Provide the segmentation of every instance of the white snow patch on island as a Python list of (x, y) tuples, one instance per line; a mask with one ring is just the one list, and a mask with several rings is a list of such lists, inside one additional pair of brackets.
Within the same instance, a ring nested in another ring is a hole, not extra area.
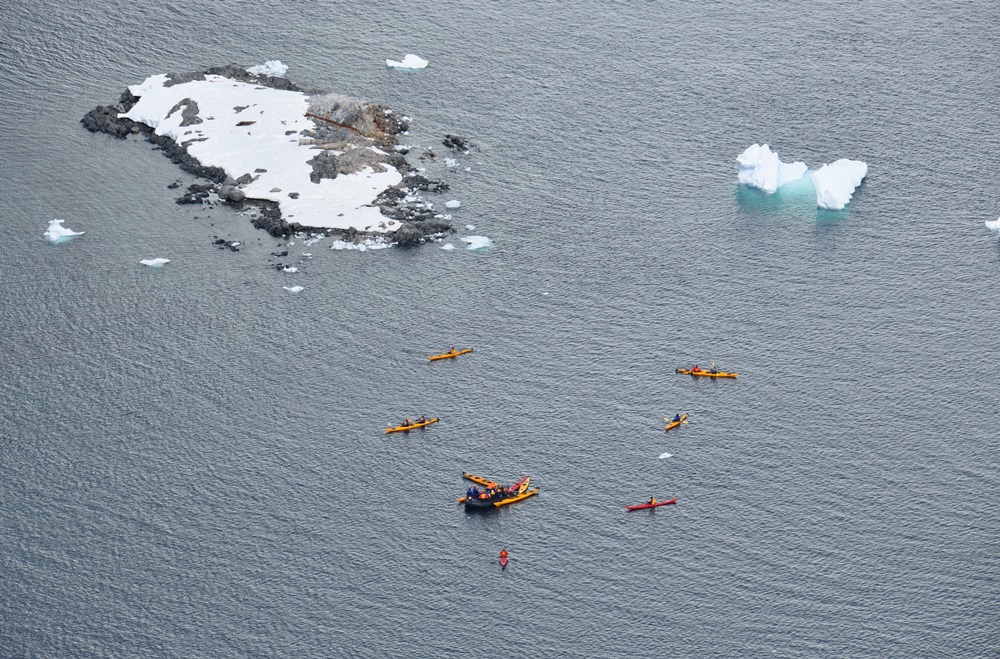
[(387, 59), (385, 61), (387, 66), (394, 68), (409, 69), (415, 70), (427, 67), (429, 62), (414, 54), (406, 54), (402, 61), (399, 61)]
[(380, 237), (375, 238), (368, 238), (359, 243), (355, 243), (337, 239), (332, 242), (331, 249), (339, 251), (348, 250), (354, 250), (364, 252), (371, 250), (385, 249), (392, 245)]
[(152, 259), (145, 259), (140, 261), (140, 265), (141, 264), (152, 267), (161, 267), (166, 264), (170, 262), (170, 260), (165, 258), (154, 258)]
[(767, 144), (753, 144), (737, 157), (739, 170), (738, 174), (739, 182), (761, 190), (772, 195), (778, 188), (785, 184), (802, 178), (807, 170), (805, 163), (801, 162), (785, 163), (780, 160), (777, 153), (771, 150)]
[(867, 173), (867, 164), (861, 161), (845, 159), (840, 159), (832, 163), (824, 165), (817, 171), (809, 175), (816, 191), (817, 205), (822, 208), (833, 210), (841, 210), (849, 203), (855, 190)]
[(249, 73), (255, 75), (263, 75), (275, 77), (283, 77), (289, 68), (279, 60), (269, 60), (263, 64), (250, 67), (245, 69)]
[(487, 236), (469, 236), (467, 237), (461, 237), (460, 240), (468, 244), (467, 250), (475, 250), (485, 248), (491, 246), (493, 243)]
[(998, 220), (987, 221), (983, 222), (987, 229), (988, 229), (1000, 232), (1000, 218), (996, 219)]
[[(309, 110), (309, 97), (301, 92), (278, 90), (245, 83), (218, 75), (206, 75), (205, 79), (167, 86), (168, 76), (160, 74), (128, 88), (140, 100), (123, 116), (152, 127), (157, 135), (165, 135), (187, 147), (189, 154), (205, 166), (219, 167), (235, 179), (249, 173), (255, 180), (240, 188), (248, 198), (273, 201), (279, 204), (283, 216), (305, 226), (384, 233), (396, 231), (400, 222), (383, 216), (372, 202), (384, 190), (402, 181), (402, 175), (390, 165), (378, 173), (370, 165), (357, 172), (340, 174), (334, 179), (320, 179), (319, 184), (311, 181), (312, 167), (307, 163), (319, 153), (306, 139), (300, 144), (301, 133), (316, 127), (306, 114)], [(182, 127), (183, 110), (189, 99), (197, 103), (200, 122)], [(297, 199), (288, 195), (297, 191)]]
[(47, 229), (43, 236), (51, 242), (54, 243), (62, 242), (76, 236), (85, 234), (85, 232), (77, 232), (61, 225), (65, 221), (57, 218), (50, 221)]

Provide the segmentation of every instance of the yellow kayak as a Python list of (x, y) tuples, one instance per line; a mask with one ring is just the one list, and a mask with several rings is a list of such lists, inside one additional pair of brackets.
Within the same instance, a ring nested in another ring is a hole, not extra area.
[(464, 354), (471, 353), (474, 349), (470, 347), (462, 350), (455, 351), (451, 351), (438, 355), (430, 356), (427, 358), (431, 361), (453, 358)]
[(737, 378), (738, 373), (716, 372), (701, 370), (694, 372), (688, 369), (677, 368), (676, 373), (695, 376), (719, 378)]
[(670, 430), (678, 426), (688, 418), (688, 416), (685, 412), (685, 414), (681, 415), (680, 420), (674, 421), (664, 418), (670, 422), (665, 426), (665, 430), (669, 431)]
[(534, 490), (526, 491), (515, 496), (500, 500), (493, 503), (494, 507), (501, 507), (525, 499), (538, 493), (540, 488), (535, 488)]
[(518, 490), (518, 494), (522, 494), (527, 491), (530, 484), (530, 477), (526, 477)]
[(463, 477), (468, 480), (488, 488), (492, 488), (497, 487), (497, 482), (478, 476), (463, 472)]
[(424, 427), (439, 421), (439, 418), (432, 418), (420, 423), (421, 422), (412, 423), (409, 425), (403, 425), (387, 428), (386, 433), (391, 433), (410, 430)]

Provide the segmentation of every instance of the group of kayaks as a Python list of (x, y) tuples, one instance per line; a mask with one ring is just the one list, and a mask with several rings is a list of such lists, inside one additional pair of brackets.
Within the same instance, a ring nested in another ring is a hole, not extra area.
[[(530, 478), (526, 475), (509, 487), (501, 485), (495, 480), (463, 472), (463, 477), (475, 483), (475, 487), (470, 487), (465, 496), (459, 498), (458, 502), (465, 505), (465, 511), (491, 511), (524, 500), (539, 493), (539, 488), (530, 489)], [(399, 425), (386, 428), (386, 433), (406, 432), (425, 427), (440, 421), (438, 417), (428, 419), (421, 417), (415, 421), (407, 419)], [(450, 359), (473, 352), (472, 347), (459, 350), (453, 347), (449, 351), (427, 357), (430, 362)], [(506, 561), (504, 553), (504, 566)]]
[[(724, 378), (736, 379), (739, 374), (719, 371), (713, 361), (711, 370), (705, 370), (696, 365), (689, 369), (681, 368), (675, 368), (676, 373), (697, 377)], [(658, 501), (655, 497), (651, 497), (649, 501), (641, 504), (625, 506), (630, 511), (652, 509), (662, 506), (676, 504), (677, 498), (662, 501)], [(663, 421), (666, 421), (665, 430), (669, 431), (687, 422), (688, 413), (674, 415), (675, 417), (665, 417)], [(665, 453), (663, 457), (669, 455)]]

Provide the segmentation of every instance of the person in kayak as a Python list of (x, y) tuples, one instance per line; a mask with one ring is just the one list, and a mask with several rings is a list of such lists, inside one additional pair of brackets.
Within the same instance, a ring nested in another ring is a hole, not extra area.
[(714, 361), (712, 363), (711, 373), (716, 374), (719, 372), (716, 365)]
[(420, 423), (425, 423), (426, 421), (424, 416), (422, 414), (421, 416), (417, 422)]
[(412, 425), (412, 421), (408, 418), (407, 418), (400, 424), (404, 427), (408, 427), (408, 426)]
[(656, 500), (655, 497), (651, 497), (649, 503), (650, 505), (654, 505), (656, 504)]
[(701, 370), (700, 366), (696, 364), (692, 367), (691, 372), (693, 373), (697, 372), (701, 372)]
[(672, 422), (680, 422), (681, 420), (681, 416), (678, 412), (673, 419)]
[(450, 348), (449, 354), (456, 354), (456, 349), (454, 346)]

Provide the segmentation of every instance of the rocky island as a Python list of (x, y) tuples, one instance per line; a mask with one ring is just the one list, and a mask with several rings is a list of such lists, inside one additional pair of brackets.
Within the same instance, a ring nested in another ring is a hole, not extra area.
[[(99, 105), (80, 120), (89, 131), (106, 133), (122, 139), (141, 134), (186, 172), (209, 180), (209, 185), (191, 185), (177, 203), (194, 203), (217, 200), (252, 210), (253, 225), (277, 237), (305, 231), (320, 232), (354, 241), (377, 237), (399, 245), (413, 245), (454, 230), (421, 196), (423, 191), (439, 192), (448, 188), (446, 183), (429, 180), (407, 161), (397, 136), (408, 129), (408, 120), (387, 107), (336, 94), (301, 90), (283, 76), (287, 67), (273, 61), (264, 67), (224, 66), (193, 73), (155, 75), (127, 88), (116, 105)], [(465, 149), (463, 139), (448, 135), (443, 144), (453, 149)]]

